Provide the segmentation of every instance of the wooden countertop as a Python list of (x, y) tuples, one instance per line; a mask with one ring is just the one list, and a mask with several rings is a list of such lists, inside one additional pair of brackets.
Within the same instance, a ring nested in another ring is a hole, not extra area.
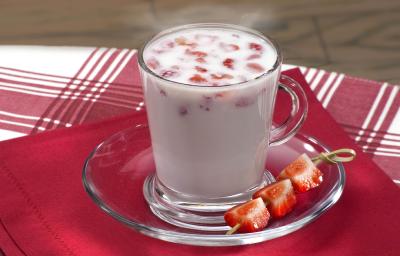
[(22, 0), (1, 0), (0, 5), (0, 44), (68, 45), (99, 46), (137, 48), (149, 37), (164, 28), (188, 23), (203, 22), (213, 22), (234, 23), (252, 27), (276, 39), (281, 45), (286, 63), (317, 67), (332, 71), (342, 72), (356, 76), (400, 84), (400, 0), (394, 0), (353, 0), (349, 1), (343, 0), (308, 1), (304, 0), (269, 0), (240, 1), (228, 0), (217, 1), (207, 0), (198, 1), (180, 0), (135, 0), (97, 1), (93, 0), (69, 1), (44, 0), (40, 1)]

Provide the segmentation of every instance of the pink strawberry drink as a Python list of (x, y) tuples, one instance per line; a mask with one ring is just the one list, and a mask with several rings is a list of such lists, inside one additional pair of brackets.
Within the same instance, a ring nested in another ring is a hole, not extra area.
[(264, 168), (273, 108), (277, 87), (277, 82), (280, 70), (276, 66), (280, 64), (276, 48), (268, 41), (259, 35), (234, 29), (206, 27), (202, 28), (197, 27), (162, 33), (146, 45), (143, 52), (143, 60), (146, 67), (141, 72), (145, 95), (145, 99), (149, 122), (157, 177), (162, 184), (177, 192), (201, 198), (218, 198), (240, 194), (260, 185)]

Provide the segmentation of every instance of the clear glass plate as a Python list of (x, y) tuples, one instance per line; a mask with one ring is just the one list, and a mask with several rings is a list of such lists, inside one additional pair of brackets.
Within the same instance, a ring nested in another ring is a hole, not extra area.
[[(83, 183), (86, 191), (96, 204), (105, 212), (120, 222), (146, 235), (163, 240), (177, 243), (206, 246), (225, 246), (251, 244), (260, 242), (283, 236), (299, 229), (310, 223), (336, 203), (342, 194), (345, 183), (345, 172), (342, 164), (330, 165), (323, 164), (319, 166), (324, 175), (324, 181), (319, 187), (308, 192), (298, 195), (298, 202), (293, 212), (278, 220), (271, 220), (267, 228), (260, 232), (241, 234), (225, 235), (223, 231), (201, 231), (175, 226), (161, 220), (152, 213), (143, 195), (143, 184), (147, 176), (155, 172), (155, 168), (151, 148), (149, 131), (146, 125), (139, 125), (115, 134), (96, 147), (86, 160), (83, 170)], [(317, 140), (309, 136), (299, 134), (281, 146), (271, 147), (268, 153), (267, 164), (266, 168), (274, 175), (278, 174), (280, 170), (304, 152), (311, 156), (330, 150)]]

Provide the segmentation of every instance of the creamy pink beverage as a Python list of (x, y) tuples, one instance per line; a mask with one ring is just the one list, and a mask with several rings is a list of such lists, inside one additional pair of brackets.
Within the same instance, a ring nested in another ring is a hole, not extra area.
[(164, 34), (155, 38), (146, 45), (143, 54), (143, 59), (148, 70), (141, 70), (155, 161), (157, 178), (166, 187), (176, 192), (202, 200), (213, 199), (236, 195), (255, 188), (261, 183), (264, 169), (274, 102), (280, 70), (277, 50), (264, 38), (253, 33), (226, 28), (204, 27), (206, 28), (189, 28)]

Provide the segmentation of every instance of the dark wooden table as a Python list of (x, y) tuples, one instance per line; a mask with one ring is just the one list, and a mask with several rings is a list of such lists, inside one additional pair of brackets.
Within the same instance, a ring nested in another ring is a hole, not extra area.
[(240, 24), (254, 28), (275, 38), (282, 46), (286, 63), (317, 67), (371, 79), (396, 83), (400, 83), (400, 0), (351, 0), (325, 0), (321, 1), (301, 0), (252, 0), (225, 0), (221, 1), (203, 0), (199, 1), (179, 0), (120, 0), (112, 1), (90, 0), (70, 1), (48, 0), (35, 1), (29, 0), (0, 0), (0, 44), (67, 45), (100, 46), (137, 48), (151, 35), (167, 27), (188, 23), (201, 22), (219, 22)]

